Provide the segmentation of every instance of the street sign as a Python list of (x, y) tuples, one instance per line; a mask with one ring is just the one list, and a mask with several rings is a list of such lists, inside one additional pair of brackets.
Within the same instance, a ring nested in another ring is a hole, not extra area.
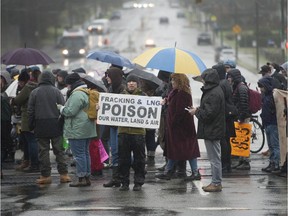
[(232, 30), (235, 34), (239, 34), (242, 30), (240, 26), (236, 24), (236, 25), (233, 26)]

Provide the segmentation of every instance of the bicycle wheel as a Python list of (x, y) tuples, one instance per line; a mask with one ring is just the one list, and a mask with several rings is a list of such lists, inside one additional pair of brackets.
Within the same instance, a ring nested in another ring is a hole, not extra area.
[(264, 130), (262, 126), (258, 121), (258, 120), (252, 118), (250, 122), (252, 123), (252, 130), (250, 146), (250, 152), (253, 153), (257, 153), (261, 151), (264, 145), (265, 141), (265, 137)]

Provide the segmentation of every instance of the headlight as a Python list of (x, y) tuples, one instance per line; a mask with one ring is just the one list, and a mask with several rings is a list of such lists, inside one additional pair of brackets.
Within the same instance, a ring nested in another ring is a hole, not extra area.
[(66, 49), (65, 48), (62, 52), (63, 55), (68, 55), (69, 53), (70, 52)]
[(79, 54), (83, 55), (83, 53), (84, 55), (86, 51), (85, 50), (85, 49), (80, 49), (79, 52)]

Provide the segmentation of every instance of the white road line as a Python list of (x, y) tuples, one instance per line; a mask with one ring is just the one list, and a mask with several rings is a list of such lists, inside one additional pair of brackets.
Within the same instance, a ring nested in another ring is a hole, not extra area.
[(55, 211), (81, 211), (86, 210), (90, 211), (97, 210), (119, 210), (123, 208), (119, 207), (90, 207), (84, 206), (86, 207), (65, 207), (53, 208), (50, 210)]
[(227, 210), (252, 210), (248, 208), (234, 207), (188, 207), (188, 209), (193, 210), (200, 210), (207, 211), (214, 210), (212, 211), (216, 210), (220, 211)]

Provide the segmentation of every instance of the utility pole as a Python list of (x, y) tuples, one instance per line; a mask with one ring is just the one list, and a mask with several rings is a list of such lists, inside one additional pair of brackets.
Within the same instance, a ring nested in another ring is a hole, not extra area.
[(258, 6), (258, 2), (259, 1), (255, 0), (255, 12), (256, 18), (255, 23), (256, 27), (255, 25), (256, 35), (256, 69), (260, 68), (259, 67), (259, 20), (258, 22), (259, 16)]

